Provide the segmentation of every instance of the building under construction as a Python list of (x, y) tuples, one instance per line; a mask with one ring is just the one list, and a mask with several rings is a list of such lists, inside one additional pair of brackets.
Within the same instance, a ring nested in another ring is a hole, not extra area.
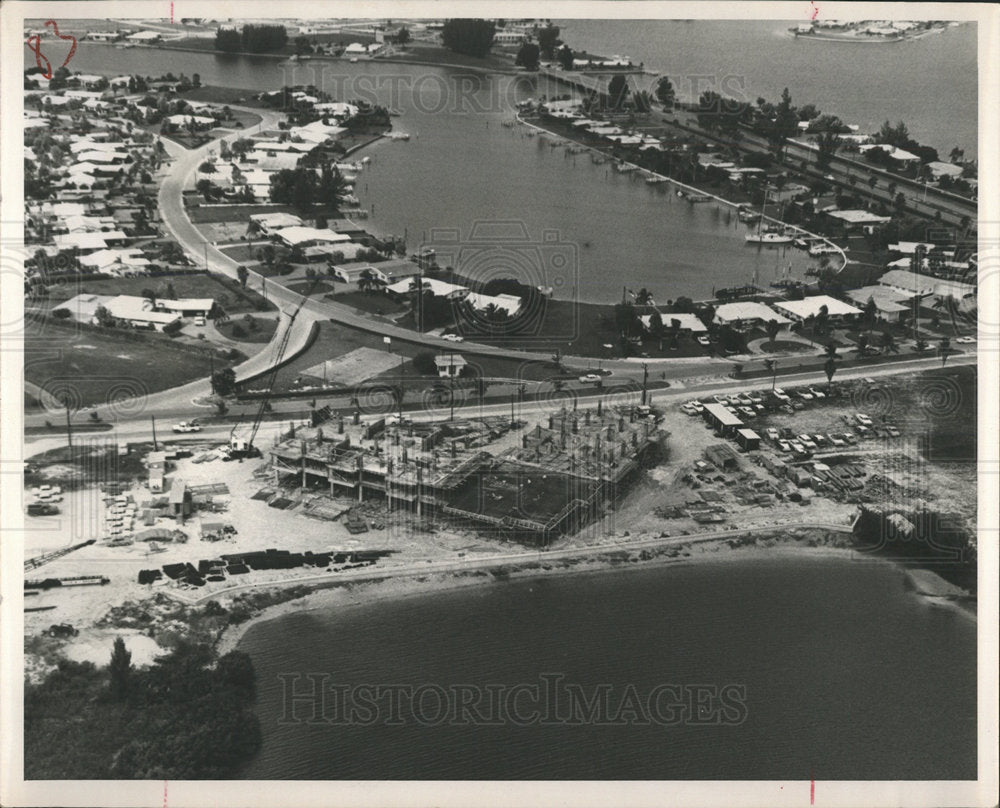
[(276, 485), (290, 477), (303, 487), (327, 487), (331, 496), (354, 498), (360, 502), (370, 497), (385, 497), (392, 507), (406, 507), (418, 517), (435, 513), (502, 538), (543, 545), (560, 535), (575, 532), (615, 501), (649, 449), (662, 437), (650, 408), (630, 406), (604, 409), (599, 404), (597, 409), (562, 411), (549, 416), (546, 426), (540, 424), (518, 435), (511, 432), (520, 425), (500, 417), (431, 422), (409, 422), (383, 419), (363, 424), (357, 416), (350, 424), (341, 417), (321, 428), (302, 428), (278, 441), (269, 454)]

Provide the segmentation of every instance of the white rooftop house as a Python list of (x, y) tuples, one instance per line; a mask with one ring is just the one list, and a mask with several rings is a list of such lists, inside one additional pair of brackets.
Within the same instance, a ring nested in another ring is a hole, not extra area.
[(493, 296), (473, 292), (469, 292), (465, 297), (465, 301), (477, 312), (486, 312), (492, 305), (497, 311), (502, 311), (509, 317), (513, 317), (520, 310), (522, 303), (521, 299), (515, 295), (504, 294)]
[(250, 220), (256, 223), (264, 233), (270, 233), (285, 227), (301, 226), (303, 222), (301, 218), (295, 215), (283, 212), (270, 213), (254, 214), (250, 216)]
[(863, 154), (873, 149), (880, 149), (886, 152), (890, 158), (898, 162), (917, 162), (921, 159), (918, 156), (894, 146), (886, 144), (867, 144), (859, 146), (859, 149)]
[(157, 331), (181, 319), (176, 313), (157, 311), (150, 300), (142, 297), (126, 295), (120, 295), (106, 302), (106, 308), (117, 319), (124, 320), (135, 325), (152, 325)]
[(209, 316), (214, 306), (214, 298), (187, 298), (175, 299), (157, 298), (156, 303), (156, 308), (167, 312), (173, 312), (185, 316)]
[(818, 315), (825, 306), (830, 321), (840, 321), (854, 318), (862, 312), (855, 307), (835, 298), (825, 295), (817, 295), (798, 300), (776, 302), (774, 306), (792, 319), (799, 322)]
[(434, 361), (440, 377), (455, 377), (460, 375), (462, 369), (467, 365), (467, 361), (460, 354), (442, 354), (435, 357)]
[[(689, 313), (665, 313), (661, 312), (661, 318), (664, 328), (669, 329), (672, 327), (672, 321), (677, 321), (679, 330), (686, 331), (695, 334), (707, 332), (707, 328), (701, 320), (696, 315)], [(640, 315), (639, 319), (648, 331), (653, 316), (649, 314), (647, 315)]]
[(750, 301), (738, 301), (721, 305), (716, 308), (715, 321), (721, 325), (728, 325), (739, 328), (761, 324), (773, 320), (784, 326), (791, 322), (788, 318), (762, 303)]
[[(422, 281), (423, 289), (431, 292), (437, 296), (454, 300), (464, 298), (469, 292), (467, 287), (449, 283), (438, 279), (425, 277)], [(406, 295), (410, 293), (412, 284), (415, 278), (405, 278), (387, 287), (389, 293), (397, 295)]]
[(280, 229), (275, 234), (276, 238), (290, 247), (299, 246), (311, 246), (318, 243), (337, 243), (350, 241), (350, 237), (344, 234), (340, 234), (328, 229), (318, 229), (313, 227), (299, 226), (293, 226)]
[(353, 262), (333, 266), (331, 271), (333, 272), (334, 276), (346, 283), (356, 283), (366, 278), (372, 278), (385, 283), (389, 282), (388, 276), (374, 265), (364, 262)]

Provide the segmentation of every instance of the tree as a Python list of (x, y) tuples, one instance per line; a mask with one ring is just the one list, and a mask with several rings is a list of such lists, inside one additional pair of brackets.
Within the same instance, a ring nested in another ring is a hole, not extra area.
[(840, 145), (840, 140), (839, 135), (833, 132), (828, 131), (822, 133), (816, 138), (817, 152), (817, 163), (820, 168), (827, 168)]
[(411, 35), (409, 29), (404, 26), (400, 27), (395, 36), (395, 44), (400, 45), (406, 45), (411, 39)]
[(656, 97), (663, 106), (666, 111), (672, 111), (676, 100), (676, 91), (668, 77), (664, 76), (658, 80), (655, 91)]
[(119, 636), (115, 639), (109, 667), (111, 697), (115, 701), (124, 701), (128, 695), (132, 667), (131, 660), (131, 653), (127, 650), (123, 638)]
[(775, 340), (780, 330), (781, 326), (777, 320), (772, 318), (765, 323), (765, 329), (769, 341), (773, 343)]
[(629, 93), (629, 89), (626, 78), (623, 74), (617, 72), (608, 83), (607, 94), (607, 104), (612, 109), (621, 109), (624, 104)]
[(828, 390), (832, 388), (832, 381), (837, 369), (835, 358), (831, 356), (826, 361), (824, 365), (824, 370), (828, 380)]
[(764, 365), (767, 370), (771, 372), (772, 376), (772, 391), (775, 391), (776, 381), (776, 371), (778, 364), (777, 360), (768, 358), (764, 360)]
[(212, 181), (206, 178), (198, 180), (195, 187), (198, 192), (201, 193), (207, 202), (211, 202), (215, 197), (216, 191), (216, 187)]
[(573, 64), (575, 55), (572, 49), (565, 45), (563, 45), (556, 53), (557, 60), (564, 71), (569, 71), (573, 69)]
[(878, 307), (873, 297), (869, 297), (863, 308), (862, 322), (866, 323), (868, 327), (869, 335), (871, 334), (878, 319), (879, 313)]
[(412, 362), (413, 368), (422, 374), (429, 375), (437, 375), (437, 368), (433, 352), (429, 351), (421, 351), (414, 356)]
[[(313, 170), (305, 167), (298, 167), (294, 169), (282, 169), (272, 174), (270, 180), (269, 196), (272, 201), (281, 204), (289, 204), (301, 211), (307, 210), (317, 201), (320, 182)], [(331, 178), (327, 180), (326, 192), (330, 193), (334, 180)]]
[(107, 328), (115, 327), (116, 319), (106, 307), (102, 305), (100, 305), (96, 308), (94, 316), (100, 326)]
[(940, 340), (939, 346), (942, 368), (945, 364), (950, 350), (950, 340), (947, 336)]
[(205, 161), (200, 164), (198, 171), (202, 173), (207, 174), (215, 174), (217, 171), (216, 167), (213, 162), (209, 161)]
[(539, 65), (540, 50), (538, 45), (530, 42), (526, 42), (521, 45), (515, 60), (515, 64), (530, 70), (536, 70)]
[(249, 275), (247, 267), (243, 265), (239, 265), (236, 270), (239, 282), (242, 288), (245, 288)]
[(886, 331), (882, 332), (881, 345), (885, 353), (898, 353), (898, 347), (895, 342), (895, 338), (890, 331)]
[(560, 27), (550, 24), (538, 30), (537, 35), (538, 47), (542, 56), (548, 60), (552, 60), (556, 46), (559, 44)]
[(441, 35), (444, 47), (455, 52), (464, 54), (479, 58), (485, 57), (489, 52), (493, 43), (496, 27), (493, 21), (481, 19), (461, 18), (447, 19), (444, 24)]
[(231, 394), (235, 391), (236, 383), (236, 378), (235, 371), (231, 368), (226, 367), (218, 370), (213, 373), (211, 377), (211, 384), (213, 392), (217, 395), (222, 396), (226, 396)]

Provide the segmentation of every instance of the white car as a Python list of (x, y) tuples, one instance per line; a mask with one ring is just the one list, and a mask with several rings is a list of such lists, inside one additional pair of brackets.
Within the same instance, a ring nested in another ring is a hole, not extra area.
[(591, 374), (586, 374), (579, 377), (579, 383), (595, 383), (601, 381), (602, 377), (598, 374), (590, 373)]
[(813, 400), (814, 396), (810, 392), (806, 391), (796, 391), (796, 395), (803, 401), (809, 401)]
[(195, 423), (181, 422), (172, 426), (172, 431), (176, 433), (192, 433), (201, 431), (201, 427)]
[(464, 338), (460, 335), (456, 334), (444, 334), (441, 338), (447, 341), (455, 343), (459, 343), (464, 342)]
[(710, 337), (702, 335), (697, 338), (697, 342), (701, 345), (706, 347), (711, 344)]
[(206, 325), (206, 321), (205, 317), (201, 316), (194, 317), (194, 325), (202, 327)]
[(959, 344), (972, 344), (976, 343), (976, 337), (966, 336), (962, 337), (956, 339), (955, 342)]
[(809, 388), (809, 392), (817, 399), (822, 399), (826, 397), (826, 393), (816, 388)]
[(855, 415), (855, 419), (859, 425), (868, 427), (872, 426), (872, 422), (871, 418), (863, 414), (859, 413)]

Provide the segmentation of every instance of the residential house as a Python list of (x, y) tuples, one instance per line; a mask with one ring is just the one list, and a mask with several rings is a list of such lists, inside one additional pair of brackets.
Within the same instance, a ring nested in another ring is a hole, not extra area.
[(797, 322), (802, 322), (810, 318), (814, 318), (825, 309), (830, 322), (834, 323), (851, 322), (862, 313), (859, 309), (842, 301), (827, 295), (817, 295), (798, 300), (780, 301), (773, 304), (775, 309), (779, 310), (790, 319)]
[(439, 376), (445, 378), (453, 378), (459, 376), (463, 368), (467, 365), (467, 361), (460, 354), (443, 354), (435, 356), (434, 360)]

